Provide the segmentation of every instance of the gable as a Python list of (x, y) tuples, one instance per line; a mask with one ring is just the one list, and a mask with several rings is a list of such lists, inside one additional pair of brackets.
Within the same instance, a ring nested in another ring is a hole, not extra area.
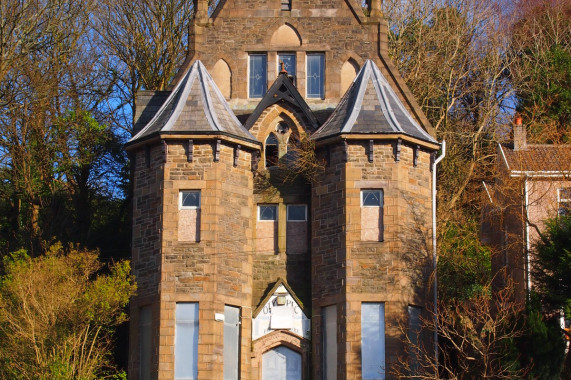
[(284, 281), (280, 279), (255, 311), (253, 315), (252, 326), (252, 341), (278, 330), (285, 330), (307, 339), (311, 339), (311, 322), (299, 301), (289, 286)]

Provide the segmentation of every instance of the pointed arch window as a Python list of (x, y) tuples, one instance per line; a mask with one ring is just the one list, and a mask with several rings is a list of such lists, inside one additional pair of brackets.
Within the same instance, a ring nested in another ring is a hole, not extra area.
[(270, 133), (265, 142), (265, 161), (266, 167), (273, 167), (277, 165), (279, 156), (278, 158), (279, 151), (278, 146), (278, 142), (277, 138), (274, 133)]

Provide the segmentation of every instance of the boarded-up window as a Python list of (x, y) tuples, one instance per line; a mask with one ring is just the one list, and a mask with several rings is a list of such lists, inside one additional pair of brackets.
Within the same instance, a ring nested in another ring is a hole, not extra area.
[(348, 59), (343, 65), (341, 69), (341, 96), (345, 94), (355, 78), (359, 70), (359, 65), (352, 59)]
[(384, 194), (382, 189), (375, 189), (371, 190), (361, 190), (361, 241), (383, 241), (384, 237), (383, 215), (384, 207)]
[(385, 310), (384, 303), (363, 303), (361, 307), (361, 344), (362, 366), (362, 379), (385, 379)]
[(198, 336), (199, 320), (198, 303), (176, 303), (175, 347), (175, 380), (182, 380), (197, 379), (198, 371)]
[(256, 229), (256, 245), (258, 253), (264, 253), (273, 254), (277, 252), (278, 244), (278, 208), (276, 204), (263, 204), (258, 206), (258, 219)]
[(230, 69), (228, 65), (224, 60), (221, 59), (217, 61), (212, 70), (212, 77), (222, 94), (226, 99), (230, 99), (231, 95), (231, 73)]
[(224, 312), (224, 367), (223, 376), (224, 380), (237, 380), (239, 377), (240, 332), (240, 308), (231, 306), (225, 305)]
[(201, 198), (199, 190), (184, 190), (179, 192), (179, 204), (178, 237), (179, 241), (196, 242), (200, 241), (200, 217), (201, 213), (200, 210)]
[(308, 226), (307, 205), (303, 204), (291, 204), (287, 206), (287, 214), (286, 237), (287, 254), (305, 253), (308, 249)]
[(150, 306), (145, 306), (140, 308), (139, 313), (139, 379), (143, 380), (147, 380), (151, 378), (151, 358), (152, 336), (152, 311)]
[(336, 304), (322, 308), (324, 317), (322, 318), (323, 324), (323, 380), (333, 379), (337, 379), (337, 309)]

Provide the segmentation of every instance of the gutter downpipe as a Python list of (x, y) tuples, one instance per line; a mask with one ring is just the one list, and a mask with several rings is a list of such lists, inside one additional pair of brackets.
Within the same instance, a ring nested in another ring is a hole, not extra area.
[(436, 370), (438, 371), (439, 356), (438, 341), (438, 319), (437, 294), (438, 296), (437, 287), (437, 245), (436, 222), (436, 196), (437, 192), (436, 185), (437, 182), (436, 169), (437, 164), (446, 156), (446, 141), (443, 139), (442, 144), (441, 155), (435, 159), (432, 169), (432, 233), (433, 253), (434, 295), (433, 304), (434, 302), (434, 326), (435, 324), (434, 333), (434, 343), (435, 365)]

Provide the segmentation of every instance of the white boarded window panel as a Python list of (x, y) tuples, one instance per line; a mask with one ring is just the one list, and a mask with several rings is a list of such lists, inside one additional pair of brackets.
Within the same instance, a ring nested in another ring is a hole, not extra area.
[(224, 312), (224, 367), (223, 376), (224, 380), (236, 380), (239, 378), (240, 328), (240, 308), (231, 306), (225, 305)]
[(323, 308), (323, 362), (324, 380), (333, 379), (337, 379), (337, 309), (336, 305), (332, 305)]
[(176, 303), (176, 310), (175, 343), (175, 380), (190, 380), (197, 379), (198, 371), (198, 338), (199, 316), (197, 303)]
[(384, 303), (363, 303), (361, 307), (361, 335), (362, 369), (362, 378), (368, 380), (372, 379), (375, 380), (385, 379), (385, 310)]

